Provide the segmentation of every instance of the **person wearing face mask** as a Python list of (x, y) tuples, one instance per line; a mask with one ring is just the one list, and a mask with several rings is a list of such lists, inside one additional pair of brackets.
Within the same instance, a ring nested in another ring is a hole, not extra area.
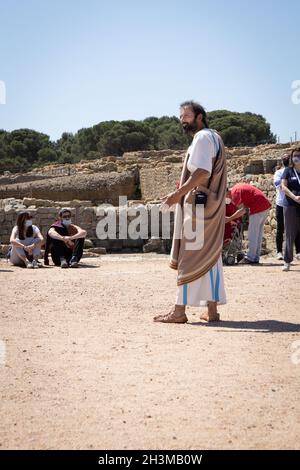
[(284, 220), (286, 235), (286, 244), (284, 256), (284, 262), (283, 271), (290, 271), (290, 265), (293, 260), (293, 247), (296, 237), (300, 230), (300, 147), (296, 147), (291, 153), (290, 164), (291, 166), (285, 169), (282, 176), (281, 188), (285, 194), (284, 207)]
[[(285, 168), (289, 168), (290, 157), (290, 153), (286, 153), (281, 157), (282, 167), (277, 169), (274, 175), (274, 185), (276, 189), (276, 215), (277, 225), (276, 236), (277, 258), (279, 260), (283, 260), (283, 253), (282, 246), (283, 248), (284, 225), (284, 206), (285, 194), (281, 187), (282, 176), (284, 172)], [(297, 235), (295, 240), (296, 256), (297, 259), (300, 259), (300, 230)]]
[(57, 266), (61, 266), (61, 268), (69, 268), (67, 267), (77, 268), (83, 253), (84, 240), (87, 234), (87, 232), (80, 227), (72, 223), (71, 214), (71, 208), (62, 208), (59, 212), (59, 219), (53, 224), (51, 226), (47, 234), (46, 247), (44, 257), (44, 264), (49, 266), (48, 254), (51, 253), (53, 263)]
[(32, 224), (32, 216), (28, 211), (23, 211), (18, 214), (16, 226), (13, 227), (10, 239), (11, 249), (9, 256), (9, 260), (14, 265), (29, 268), (40, 268), (40, 263), (38, 261), (41, 249), (41, 245), (43, 241), (43, 237), (38, 227)]

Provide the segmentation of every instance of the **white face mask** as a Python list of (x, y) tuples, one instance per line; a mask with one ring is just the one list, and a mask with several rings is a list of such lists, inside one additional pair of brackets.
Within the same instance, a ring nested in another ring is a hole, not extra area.
[(71, 219), (63, 219), (62, 223), (64, 224), (62, 225), (69, 226), (71, 223)]
[(29, 219), (25, 221), (25, 227), (27, 228), (31, 226), (32, 226), (32, 221), (33, 220)]
[(298, 156), (294, 156), (292, 160), (293, 160), (293, 163), (297, 165), (298, 164), (300, 163), (300, 156), (296, 155)]
[(226, 204), (227, 205), (231, 203), (231, 199), (230, 198), (226, 198), (225, 200)]

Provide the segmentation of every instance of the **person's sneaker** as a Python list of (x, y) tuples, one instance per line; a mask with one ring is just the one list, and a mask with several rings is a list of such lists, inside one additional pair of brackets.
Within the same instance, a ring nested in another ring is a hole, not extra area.
[(282, 271), (286, 272), (290, 270), (290, 263), (284, 263), (284, 265), (282, 269)]
[(296, 254), (296, 259), (299, 260), (300, 260), (300, 252)]
[(242, 258), (241, 261), (240, 260), (238, 264), (240, 265), (247, 264), (255, 264), (259, 263), (257, 262), (250, 261), (246, 256)]
[(68, 264), (65, 258), (61, 258), (61, 268), (68, 268)]
[(34, 269), (32, 268), (34, 267), (32, 262), (28, 261), (26, 261), (25, 266), (26, 264), (26, 268), (30, 269)]
[(72, 268), (77, 268), (78, 266), (78, 262), (76, 258), (77, 257), (72, 257), (70, 261), (69, 267), (70, 266)]
[(278, 261), (279, 260), (283, 260), (283, 256), (282, 252), (278, 252), (276, 257)]
[(34, 269), (36, 269), (40, 268), (40, 264), (35, 260), (33, 260), (32, 263)]
[(236, 260), (237, 258), (237, 263), (238, 263), (243, 259), (245, 255), (243, 253), (239, 253), (238, 252), (237, 256)]

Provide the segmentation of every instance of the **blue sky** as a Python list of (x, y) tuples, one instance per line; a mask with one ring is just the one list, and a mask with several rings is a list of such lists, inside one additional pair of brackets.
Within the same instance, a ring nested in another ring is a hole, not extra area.
[(0, 0), (0, 79), (6, 86), (6, 104), (0, 104), (0, 129), (32, 128), (50, 135), (51, 139), (58, 139), (64, 131), (73, 132), (106, 120), (143, 119), (149, 116), (177, 115), (179, 102), (191, 98), (201, 102), (207, 110), (224, 109), (241, 112), (249, 111), (261, 114), (270, 122), (272, 131), (280, 136), (280, 142), (288, 142), (296, 130), (300, 140), (300, 104), (292, 104), (292, 82), (300, 79), (300, 40), (298, 23), (300, 16), (300, 2), (295, 0), (253, 0), (249, 2), (233, 0), (211, 2), (199, 0), (180, 1), (162, 0), (141, 1), (131, 0)]

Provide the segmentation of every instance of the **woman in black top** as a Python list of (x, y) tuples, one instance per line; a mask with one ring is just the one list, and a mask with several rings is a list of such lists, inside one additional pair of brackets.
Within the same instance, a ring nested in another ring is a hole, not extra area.
[(286, 229), (286, 246), (285, 250), (283, 271), (288, 271), (290, 268), (290, 264), (293, 260), (293, 246), (296, 236), (300, 229), (300, 146), (292, 151), (291, 156), (291, 166), (284, 170), (282, 177), (281, 187), (285, 194), (284, 209), (284, 221)]

